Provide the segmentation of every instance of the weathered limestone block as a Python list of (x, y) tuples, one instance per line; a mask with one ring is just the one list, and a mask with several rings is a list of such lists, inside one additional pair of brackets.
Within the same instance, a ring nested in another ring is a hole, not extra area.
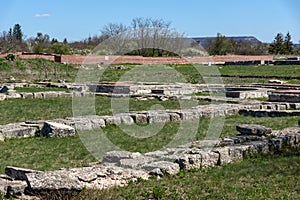
[(131, 114), (131, 116), (133, 119), (135, 123), (144, 123), (142, 124), (147, 123), (148, 123), (147, 120), (147, 115), (146, 114), (138, 113), (134, 113), (136, 114)]
[(72, 127), (68, 125), (63, 124), (54, 122), (51, 122), (47, 121), (46, 123), (45, 121), (43, 128), (41, 130), (41, 135), (45, 136), (54, 137), (56, 136), (61, 137), (70, 136), (75, 135), (75, 129)]
[(8, 166), (5, 168), (5, 174), (10, 177), (17, 180), (26, 180), (27, 178), (26, 174), (31, 173), (36, 173), (40, 172), (40, 171), (23, 168), (21, 168)]
[(35, 136), (36, 130), (36, 128), (34, 127), (22, 126), (25, 124), (23, 123), (17, 123), (13, 124), (9, 124), (0, 126), (0, 140), (2, 134), (3, 139), (18, 138), (22, 138), (31, 137)]
[(137, 157), (133, 159), (121, 159), (120, 161), (120, 165), (121, 167), (130, 168), (139, 168), (144, 165), (149, 164), (147, 163), (152, 162), (156, 159), (149, 157), (144, 156), (141, 156)]
[(83, 189), (82, 185), (77, 177), (71, 175), (68, 171), (63, 170), (59, 171), (60, 170), (56, 171), (45, 172), (31, 173), (27, 173), (26, 175), (28, 184), (30, 191), (34, 193), (37, 192), (45, 191), (58, 190), (75, 191), (79, 191)]
[(26, 181), (13, 180), (13, 179), (4, 175), (0, 175), (0, 192), (3, 196), (10, 197), (18, 197), (22, 196), (23, 193), (24, 195), (25, 190), (27, 186), (27, 185)]
[(209, 150), (207, 151), (205, 151), (201, 152), (201, 167), (212, 167), (219, 164), (219, 154), (216, 153)]
[(141, 153), (136, 152), (134, 153), (126, 151), (109, 151), (111, 152), (106, 152), (104, 156), (103, 157), (103, 162), (116, 163), (120, 164), (120, 160), (125, 159), (131, 159), (136, 158), (142, 156)]
[(275, 153), (279, 151), (282, 151), (284, 146), (284, 143), (286, 143), (285, 140), (287, 138), (280, 136), (282, 137), (279, 137), (273, 138), (269, 140), (269, 151)]
[(199, 119), (199, 115), (200, 115), (197, 111), (187, 110), (182, 110), (178, 113), (180, 116), (181, 120), (186, 121), (190, 121)]
[(25, 93), (20, 93), (21, 97), (24, 98), (33, 98), (33, 93), (29, 93), (27, 92)]
[(102, 128), (106, 126), (105, 124), (105, 120), (103, 118), (97, 117), (96, 118), (92, 118), (90, 119), (91, 125), (91, 127), (95, 129), (100, 128)]
[(122, 114), (124, 115), (120, 114), (122, 115), (117, 115), (120, 117), (122, 125), (123, 124), (131, 125), (135, 123), (134, 122), (133, 118), (129, 115)]
[(235, 162), (243, 159), (243, 149), (242, 149), (237, 146), (227, 146), (225, 147), (224, 147), (213, 149), (213, 153), (214, 152), (219, 154), (219, 163), (217, 163), (221, 165), (225, 164)]
[(288, 137), (288, 144), (289, 148), (294, 149), (296, 149), (300, 147), (300, 133), (296, 133), (292, 134), (288, 134), (284, 137)]
[(18, 93), (11, 91), (11, 93), (9, 89), (8, 95), (7, 93), (6, 99), (14, 99), (21, 98), (21, 95)]
[(151, 156), (149, 157), (159, 158), (163, 156), (165, 156), (169, 154), (169, 152), (165, 150), (156, 150), (158, 151), (149, 152), (145, 153), (145, 156)]
[(265, 154), (269, 153), (269, 144), (268, 140), (264, 140), (260, 141), (254, 141), (247, 143), (244, 144), (249, 146), (248, 152), (244, 155), (261, 154)]
[(276, 110), (287, 110), (287, 105), (285, 104), (277, 104), (276, 106), (275, 104)]
[(179, 164), (180, 168), (184, 169), (201, 168), (202, 159), (201, 158), (201, 154), (185, 154), (179, 158), (176, 162)]
[(0, 101), (2, 101), (6, 99), (7, 95), (5, 94), (0, 93)]
[(33, 98), (43, 98), (43, 92), (35, 92), (37, 93), (33, 93)]
[(261, 125), (253, 124), (242, 124), (244, 125), (240, 125), (236, 126), (236, 130), (239, 132), (243, 135), (256, 135), (260, 136), (267, 135), (271, 134), (272, 130), (272, 129), (266, 127)]
[(121, 117), (119, 116), (110, 116), (106, 118), (105, 121), (106, 121), (106, 125), (116, 125), (117, 126), (121, 124)]
[(170, 115), (168, 113), (154, 112), (149, 112), (147, 115), (148, 123), (164, 123), (170, 121)]
[(180, 122), (181, 120), (181, 118), (179, 114), (177, 113), (169, 112), (170, 117), (170, 121), (173, 122)]
[(43, 92), (43, 94), (42, 94), (44, 98), (54, 98), (58, 97), (58, 92), (54, 92), (48, 91), (50, 92)]
[(77, 130), (88, 130), (92, 129), (92, 125), (91, 120), (90, 120), (86, 118), (80, 117), (68, 118), (70, 117), (67, 118), (65, 119), (69, 121), (64, 124), (71, 126)]
[(173, 174), (177, 174), (179, 172), (180, 168), (178, 164), (166, 161), (159, 161), (148, 164), (145, 165), (141, 168), (147, 170), (147, 171), (151, 171), (157, 169), (157, 168), (160, 169), (163, 174), (169, 174), (169, 175)]
[(62, 97), (71, 97), (74, 95), (70, 92), (61, 92), (57, 94), (59, 95), (57, 96)]

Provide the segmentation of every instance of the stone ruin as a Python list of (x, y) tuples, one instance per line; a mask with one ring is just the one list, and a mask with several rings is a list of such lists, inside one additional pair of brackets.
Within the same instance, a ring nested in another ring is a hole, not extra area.
[(234, 136), (212, 141), (197, 141), (174, 148), (168, 148), (143, 154), (137, 152), (117, 151), (106, 152), (101, 163), (92, 163), (88, 166), (80, 168), (61, 169), (53, 171), (40, 171), (7, 166), (5, 170), (6, 175), (0, 175), (0, 191), (7, 197), (11, 196), (23, 199), (32, 199), (32, 196), (37, 195), (42, 192), (53, 192), (62, 191), (71, 194), (75, 191), (79, 192), (84, 189), (103, 189), (115, 186), (123, 186), (132, 181), (140, 179), (148, 180), (151, 176), (161, 177), (165, 175), (174, 174), (178, 173), (182, 169), (196, 169), (221, 165), (237, 162), (246, 157), (257, 154), (272, 154), (287, 151), (299, 151), (300, 143), (300, 127), (287, 128), (280, 131), (273, 131), (265, 126), (251, 124), (237, 125), (237, 130), (241, 133)]
[[(236, 162), (254, 154), (263, 154), (276, 153), (284, 151), (299, 151), (300, 143), (300, 128), (296, 127), (275, 131), (263, 126), (250, 124), (246, 124), (237, 126), (238, 135), (216, 140), (198, 141), (172, 148), (168, 148), (143, 154), (136, 152), (117, 151), (107, 152), (100, 163), (92, 163), (88, 166), (81, 168), (61, 169), (53, 171), (39, 171), (8, 166), (5, 171), (6, 175), (0, 175), (0, 190), (2, 194), (23, 199), (29, 198), (44, 191), (64, 191), (68, 193), (75, 191), (80, 191), (84, 188), (91, 189), (101, 189), (116, 186), (122, 186), (139, 179), (147, 179), (151, 176), (161, 177), (167, 174), (176, 174), (181, 169), (188, 169), (208, 167)], [(10, 99), (13, 95), (17, 98), (49, 98), (65, 96), (83, 96), (89, 94), (85, 89), (92, 90), (96, 95), (119, 96), (125, 96), (139, 98), (153, 98), (182, 100), (180, 99), (216, 101), (220, 104), (201, 105), (189, 109), (173, 110), (159, 110), (130, 112), (117, 114), (113, 116), (91, 116), (71, 117), (64, 119), (30, 121), (0, 125), (0, 140), (29, 137), (40, 135), (51, 137), (64, 137), (74, 135), (77, 130), (89, 130), (113, 125), (141, 123), (160, 123), (197, 120), (201, 117), (214, 117), (240, 114), (261, 117), (300, 116), (300, 104), (299, 100), (288, 101), (285, 97), (281, 96), (279, 100), (273, 100), (272, 94), (286, 95), (290, 93), (280, 92), (275, 89), (292, 89), (288, 86), (278, 85), (264, 85), (232, 86), (223, 87), (219, 85), (215, 85), (208, 90), (208, 85), (175, 84), (171, 85), (141, 84), (132, 84), (120, 85), (104, 84), (100, 86), (91, 85), (86, 88), (77, 84), (69, 87), (84, 88), (84, 90), (76, 92), (57, 92), (23, 93), (12, 95), (14, 92), (9, 93), (10, 88), (2, 88), (5, 93), (0, 95), (0, 99)], [(251, 100), (247, 98), (267, 97), (271, 98), (269, 102)], [(210, 92), (212, 96), (192, 96), (198, 92)], [(225, 96), (213, 96), (213, 93), (225, 92)]]

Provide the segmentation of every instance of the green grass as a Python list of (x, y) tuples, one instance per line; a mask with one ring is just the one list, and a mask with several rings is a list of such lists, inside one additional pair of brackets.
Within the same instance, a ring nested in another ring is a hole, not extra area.
[[(300, 71), (300, 65), (265, 66), (218, 66), (214, 68), (213, 67), (196, 64), (194, 65), (188, 64), (166, 65), (146, 65), (126, 64), (124, 69), (114, 69), (110, 67), (99, 72), (103, 73), (99, 79), (102, 82), (123, 80), (126, 73), (130, 73), (130, 76), (124, 80), (139, 81), (151, 81), (174, 82), (205, 83), (218, 83), (220, 82), (219, 78), (203, 78), (202, 76), (220, 75), (225, 76), (231, 76), (222, 78), (224, 83), (235, 83), (239, 84), (244, 83), (265, 83), (272, 77), (280, 77), (288, 79), (290, 83), (299, 83)], [(18, 80), (22, 80), (24, 79), (30, 81), (46, 79), (50, 79), (54, 81), (60, 79), (65, 79), (68, 81), (74, 81), (77, 74), (77, 68), (73, 65), (68, 65), (68, 70), (69, 74), (67, 76), (67, 66), (63, 64), (59, 64), (52, 61), (48, 61), (43, 59), (18, 59), (12, 62), (1, 59), (0, 62), (0, 71), (2, 75), (0, 78), (0, 82), (7, 82), (10, 76), (14, 76)], [(42, 69), (43, 64), (47, 66), (48, 70), (48, 78), (45, 77), (45, 73)], [(250, 78), (254, 76), (259, 76), (256, 78)], [(171, 68), (168, 69), (164, 68), (167, 66)], [(56, 77), (55, 74), (55, 67), (56, 69)], [(210, 69), (217, 69), (216, 71)], [(144, 69), (140, 71), (139, 69)]]
[[(73, 136), (75, 137), (59, 138), (51, 138), (39, 137), (24, 139), (14, 139), (1, 142), (0, 149), (0, 173), (3, 173), (6, 166), (11, 165), (18, 167), (23, 167), (40, 170), (52, 170), (64, 167), (73, 167), (82, 166), (89, 162), (95, 161), (95, 159), (91, 156), (82, 143), (79, 136)], [(114, 144), (125, 150), (131, 151), (146, 152), (157, 150), (162, 148), (165, 146), (179, 133), (183, 134), (179, 142), (184, 143), (192, 137), (193, 140), (197, 140), (202, 139), (207, 133), (209, 119), (200, 118), (199, 127), (195, 132), (195, 137), (192, 133), (193, 127), (197, 127), (195, 123), (187, 122), (182, 125), (183, 128), (179, 129), (179, 123), (166, 123), (162, 130), (153, 136), (143, 139), (129, 136), (127, 131), (124, 133), (118, 126), (109, 126), (103, 129), (105, 136)], [(294, 117), (268, 118), (261, 118), (238, 116), (231, 116), (226, 118), (225, 124), (222, 131), (222, 136), (238, 134), (235, 129), (236, 125), (244, 123), (255, 123), (264, 125), (276, 129), (282, 129), (286, 127), (296, 126), (298, 118)], [(81, 132), (80, 134), (89, 134), (98, 133), (98, 130)], [(129, 126), (123, 126), (123, 128), (132, 128)], [(154, 124), (154, 126), (158, 126), (160, 124)]]
[[(16, 122), (22, 122), (28, 120), (39, 120), (41, 119), (46, 120), (69, 117), (73, 117), (72, 106), (72, 98), (48, 98), (44, 99), (15, 99), (3, 101), (0, 102), (0, 124), (4, 124)], [(121, 98), (113, 98), (100, 96), (96, 96), (94, 105), (96, 109), (96, 114), (101, 115), (111, 115), (113, 111), (116, 113), (122, 113), (128, 111), (133, 111), (150, 110), (152, 106), (158, 104), (167, 109), (179, 109), (180, 105), (178, 101), (169, 100), (167, 101), (160, 101), (156, 99), (143, 101), (139, 101), (135, 99), (131, 98), (130, 100)], [(201, 100), (192, 104), (190, 101), (183, 102), (181, 108), (187, 108), (199, 104), (210, 104), (208, 101)], [(94, 112), (93, 105), (90, 104), (86, 105), (81, 109), (85, 109), (86, 114), (90, 114)], [(85, 102), (85, 98), (80, 98), (79, 101)], [(128, 100), (129, 102), (129, 107), (130, 108), (126, 109), (126, 101), (128, 106)], [(113, 109), (112, 111), (112, 99), (114, 103)], [(77, 105), (73, 109), (77, 109), (79, 104), (75, 104)]]
[(300, 199), (300, 157), (296, 155), (291, 155), (281, 156), (276, 155), (262, 158), (248, 159), (242, 161), (238, 163), (229, 164), (224, 166), (197, 170), (183, 171), (176, 175), (172, 176), (167, 176), (159, 180), (153, 179), (146, 181), (139, 181), (135, 183), (131, 183), (127, 186), (123, 187), (117, 187), (100, 191), (94, 190), (85, 190), (74, 199), (78, 200), (83, 199), (140, 199), (200, 199)]
[(76, 167), (81, 167), (96, 160), (90, 154), (83, 145), (80, 140), (78, 136), (74, 136), (74, 137), (56, 138), (36, 137), (32, 138), (20, 139), (12, 139), (8, 141), (1, 143), (1, 162), (0, 173), (4, 173), (4, 168), (7, 166), (16, 166), (33, 169), (42, 170), (52, 170), (61, 168)]
[(63, 88), (53, 87), (17, 87), (13, 89), (15, 90), (15, 91), (20, 93), (23, 92), (39, 92), (54, 91), (64, 91), (66, 92), (71, 91), (67, 88)]
[[(164, 65), (169, 67), (174, 70), (167, 70), (162, 68), (163, 65), (127, 65), (125, 69), (118, 70), (110, 69), (105, 70), (105, 71), (101, 78), (101, 81), (117, 81), (127, 72), (133, 73), (137, 77), (131, 76), (131, 80), (138, 80), (140, 81), (147, 80), (147, 76), (145, 77), (143, 73), (136, 74), (138, 70), (137, 69), (142, 67), (147, 69), (145, 74), (149, 74), (154, 73), (159, 71), (163, 72), (163, 76), (158, 76), (158, 81), (167, 82), (175, 82), (180, 80), (180, 82), (199, 83), (220, 83), (219, 78), (207, 77), (205, 76), (219, 76), (217, 75), (226, 76), (231, 76), (229, 77), (222, 77), (222, 81), (225, 83), (234, 83), (238, 84), (247, 83), (267, 83), (270, 78), (275, 77), (280, 77), (290, 79), (290, 83), (297, 83), (299, 82), (298, 78), (300, 77), (300, 65), (264, 66), (218, 66), (214, 68), (212, 67), (197, 64), (193, 65), (189, 64), (179, 64), (175, 65)], [(151, 79), (155, 79), (152, 76)], [(206, 77), (204, 80), (203, 76)], [(238, 78), (243, 77), (245, 78)]]
[[(0, 61), (0, 74), (1, 72), (0, 82), (9, 82), (12, 75), (16, 80), (14, 81), (19, 82), (25, 80), (29, 82), (33, 82), (41, 80), (49, 80), (56, 81), (62, 79), (68, 81), (74, 81), (77, 74), (77, 69), (75, 65), (66, 65), (43, 59), (37, 58), (39, 59), (24, 59), (18, 58), (14, 61), (9, 61), (2, 59)], [(45, 68), (47, 72), (47, 76), (46, 77)], [(46, 66), (46, 68), (43, 67)]]

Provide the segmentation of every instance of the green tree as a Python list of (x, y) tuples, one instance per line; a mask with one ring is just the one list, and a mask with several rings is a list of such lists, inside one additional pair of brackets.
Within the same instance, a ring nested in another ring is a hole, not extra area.
[(68, 45), (61, 42), (56, 42), (58, 43), (54, 43), (51, 47), (52, 52), (56, 54), (68, 54), (70, 53), (70, 49)]
[(222, 33), (218, 33), (217, 36), (217, 37), (213, 42), (210, 48), (209, 49), (209, 54), (212, 55), (226, 55), (228, 52), (230, 48), (230, 46), (229, 42), (226, 41), (226, 37), (222, 35), (220, 34)]
[(284, 50), (284, 54), (289, 55), (293, 54), (293, 45), (290, 33), (288, 32), (285, 37), (285, 39), (283, 45)]
[(14, 36), (16, 40), (22, 42), (23, 38), (23, 35), (20, 24), (15, 24), (13, 28), (12, 35)]
[(272, 54), (276, 54), (276, 55), (280, 54), (284, 54), (284, 42), (283, 35), (282, 33), (278, 33), (275, 38), (273, 42), (270, 44), (269, 49), (269, 53)]

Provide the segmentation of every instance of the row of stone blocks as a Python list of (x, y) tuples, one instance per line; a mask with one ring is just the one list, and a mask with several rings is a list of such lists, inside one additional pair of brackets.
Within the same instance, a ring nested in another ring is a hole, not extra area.
[(16, 123), (4, 125), (0, 125), (0, 141), (5, 139), (16, 138), (31, 137), (40, 134), (46, 136), (58, 136), (60, 137), (74, 135), (76, 130), (88, 130), (102, 128), (111, 125), (116, 125), (125, 124), (130, 125), (136, 123), (162, 123), (171, 122), (188, 121), (197, 120), (201, 117), (213, 117), (231, 115), (237, 114), (241, 107), (237, 107), (236, 105), (226, 104), (213, 105), (208, 105), (198, 106), (192, 109), (178, 110), (166, 110), (131, 112), (121, 114), (117, 114), (113, 116), (99, 116), (95, 115), (91, 116), (75, 117), (71, 117), (64, 119), (59, 119), (47, 121), (39, 120), (41, 121), (29, 121), (20, 123)]
[(239, 111), (240, 116), (241, 115), (247, 116), (260, 117), (279, 117), (296, 116), (300, 116), (300, 110), (267, 110), (249, 109), (243, 109)]
[[(58, 119), (45, 122), (46, 121), (29, 121), (21, 123), (16, 123), (4, 125), (0, 125), (0, 141), (6, 139), (15, 138), (19, 138), (35, 136), (36, 134), (40, 134), (48, 136), (65, 136), (74, 135), (76, 130), (88, 130), (102, 128), (111, 125), (116, 125), (125, 124), (130, 125), (136, 123), (159, 123), (174, 122), (198, 120), (201, 117), (213, 117), (233, 115), (237, 114), (257, 116), (300, 116), (300, 110), (258, 110), (257, 108), (267, 105), (248, 105), (226, 104), (212, 104), (210, 105), (204, 105), (195, 107), (191, 109), (175, 110), (164, 110), (132, 112), (117, 114), (113, 116), (99, 116), (95, 115), (91, 116), (71, 117), (64, 119)], [(298, 106), (293, 104), (282, 104), (274, 106), (278, 108), (289, 106)]]
[(77, 97), (84, 96), (89, 93), (79, 92), (54, 92), (50, 91), (48, 92), (27, 92), (8, 94), (9, 95), (4, 94), (0, 94), (0, 101), (2, 101), (8, 99), (15, 99), (24, 98), (22, 99), (29, 98), (33, 99), (48, 98), (67, 97)]
[(299, 128), (292, 128), (284, 130), (276, 137), (269, 139), (263, 137), (244, 135), (239, 135), (219, 141), (210, 141), (217, 145), (214, 147), (208, 147), (204, 145), (210, 143), (206, 141), (200, 141), (174, 148), (168, 148), (144, 154), (124, 151), (116, 151), (106, 152), (101, 163), (94, 163), (82, 168), (62, 169), (54, 171), (40, 171), (11, 167), (5, 169), (6, 175), (0, 175), (0, 191), (7, 196), (19, 196), (23, 199), (30, 197), (25, 195), (35, 195), (41, 192), (51, 192), (63, 191), (66, 193), (70, 193), (84, 189), (101, 189), (126, 185), (130, 181), (135, 181), (139, 179), (143, 179), (147, 180), (150, 176), (163, 176), (167, 174), (176, 174), (182, 169), (196, 169), (233, 163), (255, 154), (272, 154), (285, 151), (299, 151), (300, 145), (300, 137)]

